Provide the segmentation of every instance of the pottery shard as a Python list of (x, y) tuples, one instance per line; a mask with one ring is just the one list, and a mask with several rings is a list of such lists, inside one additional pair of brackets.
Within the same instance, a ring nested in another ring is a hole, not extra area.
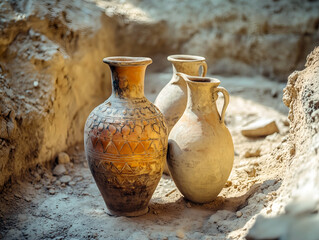
[(274, 119), (261, 119), (257, 120), (244, 127), (241, 132), (242, 134), (243, 135), (247, 137), (263, 137), (269, 135), (270, 135), (276, 132), (277, 132), (278, 134), (279, 130), (276, 123)]
[(58, 164), (53, 170), (53, 175), (59, 176), (64, 174), (66, 171), (66, 169), (64, 165), (62, 164)]

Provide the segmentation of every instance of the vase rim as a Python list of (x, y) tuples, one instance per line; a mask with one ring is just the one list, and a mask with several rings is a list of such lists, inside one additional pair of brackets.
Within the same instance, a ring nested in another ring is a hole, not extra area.
[(103, 59), (103, 62), (111, 66), (135, 66), (148, 65), (152, 63), (152, 59), (148, 57), (139, 57), (121, 56), (114, 56), (110, 57), (107, 57)]
[(177, 54), (175, 55), (171, 55), (167, 57), (167, 60), (171, 62), (193, 62), (203, 61), (207, 60), (203, 57), (201, 56), (191, 55)]
[(192, 76), (182, 73), (177, 73), (177, 75), (182, 76), (185, 81), (188, 82), (196, 83), (201, 84), (205, 84), (210, 83), (215, 85), (219, 85), (220, 84), (220, 80), (216, 78), (208, 77)]

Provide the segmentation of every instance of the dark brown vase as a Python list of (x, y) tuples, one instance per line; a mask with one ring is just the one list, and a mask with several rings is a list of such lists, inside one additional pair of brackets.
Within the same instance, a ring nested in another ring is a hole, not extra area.
[(94, 109), (89, 116), (86, 123), (84, 132), (85, 150), (90, 169), (110, 213), (114, 215), (129, 216), (138, 216), (147, 213), (148, 209), (148, 204), (162, 175), (167, 149), (167, 129), (162, 115), (155, 105), (145, 98), (144, 93), (144, 79), (146, 67), (153, 61), (149, 58), (135, 57), (110, 57), (103, 60), (110, 67), (112, 75), (112, 95), (103, 103)]

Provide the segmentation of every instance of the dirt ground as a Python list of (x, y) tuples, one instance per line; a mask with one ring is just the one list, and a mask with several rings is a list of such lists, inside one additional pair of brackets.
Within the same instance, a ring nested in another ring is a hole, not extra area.
[[(249, 228), (253, 224), (256, 214), (263, 213), (267, 215), (273, 215), (278, 207), (272, 204), (276, 197), (282, 181), (281, 177), (286, 168), (285, 162), (280, 159), (273, 150), (286, 138), (288, 131), (288, 123), (286, 119), (288, 110), (282, 102), (282, 90), (286, 84), (270, 81), (262, 77), (241, 77), (233, 76), (229, 77), (213, 76), (221, 79), (221, 86), (225, 87), (230, 93), (231, 97), (226, 116), (226, 122), (231, 132), (235, 147), (235, 157), (234, 166), (230, 177), (219, 197), (211, 203), (202, 205), (191, 203), (184, 199), (169, 176), (163, 175), (149, 205), (150, 209), (148, 214), (136, 218), (114, 217), (105, 214), (106, 207), (93, 179), (84, 156), (83, 142), (67, 150), (71, 160), (69, 164), (65, 164), (66, 172), (58, 177), (53, 175), (52, 170), (56, 164), (39, 166), (21, 179), (16, 182), (6, 186), (0, 196), (0, 239), (137, 239), (238, 239), (243, 239)], [(275, 118), (280, 132), (263, 138), (251, 139), (242, 136), (240, 130), (245, 124), (260, 118)], [(163, 73), (148, 73), (145, 82), (145, 94), (153, 102), (160, 89), (171, 79), (171, 68)], [(223, 102), (218, 99), (219, 110)]]

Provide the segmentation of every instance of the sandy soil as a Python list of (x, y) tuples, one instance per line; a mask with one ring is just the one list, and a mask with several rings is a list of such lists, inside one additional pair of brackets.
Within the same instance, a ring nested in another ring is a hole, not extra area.
[[(252, 225), (257, 214), (262, 213), (270, 215), (274, 214), (279, 206), (272, 205), (282, 181), (282, 177), (286, 167), (284, 162), (272, 151), (285, 139), (288, 132), (286, 117), (288, 110), (282, 103), (282, 90), (285, 85), (269, 81), (262, 77), (235, 77), (218, 77), (225, 88), (229, 90), (231, 97), (230, 104), (226, 116), (226, 121), (233, 137), (235, 148), (235, 158), (234, 167), (229, 180), (217, 199), (212, 203), (201, 205), (191, 203), (184, 199), (169, 176), (163, 176), (151, 200), (149, 213), (143, 216), (134, 218), (114, 217), (107, 215), (105, 211), (106, 207), (92, 177), (85, 159), (82, 143), (67, 150), (72, 162), (65, 164), (67, 171), (60, 177), (53, 176), (52, 170), (56, 165), (39, 166), (22, 179), (7, 186), (0, 195), (0, 239), (140, 239), (243, 239), (248, 228)], [(241, 135), (240, 130), (242, 126), (256, 119), (265, 117), (275, 118), (281, 133), (268, 136), (267, 138), (249, 139)], [(148, 98), (153, 101), (161, 88), (167, 83), (171, 76), (171, 69), (163, 73), (148, 73), (145, 85), (145, 91)], [(256, 157), (246, 157), (260, 151)], [(219, 108), (223, 101), (218, 100)]]

